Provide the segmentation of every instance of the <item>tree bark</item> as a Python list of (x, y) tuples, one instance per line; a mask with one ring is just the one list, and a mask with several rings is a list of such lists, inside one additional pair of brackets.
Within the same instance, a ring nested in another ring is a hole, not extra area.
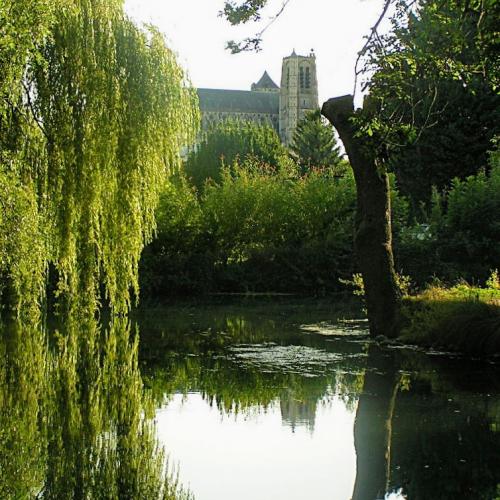
[(356, 127), (352, 120), (355, 115), (353, 97), (349, 95), (331, 99), (323, 104), (322, 113), (337, 130), (345, 148), (354, 173), (357, 191), (357, 212), (355, 222), (354, 244), (359, 266), (363, 277), (370, 332), (373, 336), (382, 335), (393, 337), (397, 335), (397, 321), (401, 296), (396, 281), (392, 248), (392, 240), (389, 179), (386, 170), (378, 167), (375, 148), (370, 144), (371, 138), (358, 135)]

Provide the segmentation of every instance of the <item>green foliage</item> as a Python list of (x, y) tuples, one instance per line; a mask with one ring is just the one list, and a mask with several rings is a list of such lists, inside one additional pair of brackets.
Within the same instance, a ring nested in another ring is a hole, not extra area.
[[(352, 279), (339, 279), (340, 283), (351, 288), (352, 288), (352, 293), (357, 296), (364, 297), (365, 295), (365, 287), (363, 279), (361, 273), (355, 273), (352, 275)], [(402, 275), (396, 272), (395, 277), (396, 283), (403, 297), (407, 296), (409, 293), (411, 285), (411, 277), (406, 275)]]
[(257, 21), (261, 18), (260, 13), (260, 9), (266, 4), (266, 0), (247, 0), (238, 5), (233, 1), (229, 1), (225, 2), (223, 14), (233, 26), (235, 25), (249, 21)]
[[(300, 177), (293, 165), (284, 165), (277, 173), (254, 161), (222, 168), (220, 184), (208, 184), (202, 197), (197, 199), (190, 187), (180, 178), (166, 186), (158, 214), (158, 238), (146, 249), (141, 266), (141, 288), (148, 297), (177, 294), (191, 294), (206, 291), (239, 292), (279, 292), (322, 293), (339, 290), (338, 278), (348, 278), (355, 270), (352, 239), (356, 199), (354, 179), (350, 173), (339, 179), (330, 171), (314, 171)], [(404, 219), (405, 202), (394, 192), (394, 217), (396, 221)]]
[(363, 278), (361, 273), (356, 273), (352, 275), (352, 279), (341, 279), (338, 281), (342, 284), (352, 288), (353, 289), (352, 293), (357, 296), (364, 297), (365, 295), (365, 290)]
[(150, 298), (173, 295), (178, 296), (200, 293), (204, 290), (211, 279), (211, 269), (213, 264), (211, 235), (206, 232), (203, 211), (195, 191), (182, 176), (177, 176), (164, 184), (157, 212), (157, 233), (155, 238), (145, 249), (142, 256), (140, 268), (140, 285), (142, 296)]
[[(227, 0), (224, 4), (224, 9), (219, 15), (224, 16), (233, 26), (250, 21), (256, 22), (261, 20), (261, 9), (267, 4), (267, 0), (245, 0), (239, 3), (232, 0)], [(226, 46), (233, 54), (245, 51), (253, 50), (258, 51), (260, 48), (261, 37), (266, 28), (261, 32), (240, 42), (231, 41), (227, 42)]]
[(324, 169), (329, 168), (337, 175), (341, 175), (345, 172), (340, 168), (341, 160), (340, 149), (337, 145), (333, 129), (330, 125), (325, 123), (319, 110), (307, 113), (299, 122), (293, 136), (293, 141), (290, 147), (293, 157), (300, 167), (303, 174), (314, 168)]
[(421, 284), (434, 274), (443, 279), (451, 281), (461, 278), (468, 280), (485, 280), (489, 274), (500, 262), (500, 251), (498, 243), (500, 239), (500, 226), (498, 222), (500, 211), (500, 166), (497, 161), (497, 152), (491, 156), (491, 170), (488, 175), (483, 171), (464, 180), (454, 179), (448, 193), (441, 195), (435, 190), (433, 196), (433, 204), (430, 214), (424, 218), (423, 222), (402, 228), (397, 238), (396, 245), (400, 265)]
[[(195, 94), (187, 85), (183, 72), (161, 35), (151, 26), (146, 32), (138, 28), (124, 15), (122, 1), (74, 0), (59, 5), (57, 1), (8, 2), (0, 7), (0, 19), (9, 17), (2, 40), (16, 56), (0, 60), (2, 67), (0, 114), (0, 173), (15, 186), (13, 195), (2, 189), (2, 206), (14, 211), (6, 216), (13, 220), (26, 218), (26, 198), (33, 207), (28, 224), (33, 228), (31, 243), (27, 231), (22, 248), (42, 249), (24, 264), (16, 258), (17, 236), (15, 232), (6, 233), (2, 242), (11, 261), (2, 260), (0, 274), (14, 280), (11, 289), (32, 289), (31, 278), (19, 270), (23, 265), (34, 264), (32, 271), (38, 283), (50, 263), (54, 266), (58, 281), (56, 293), (61, 310), (81, 306), (95, 312), (104, 298), (115, 311), (122, 312), (129, 307), (132, 295), (138, 296), (137, 268), (143, 245), (151, 239), (155, 225), (154, 213), (162, 180), (180, 165), (179, 149), (192, 139), (198, 120)], [(18, 309), (22, 305), (19, 293), (10, 305)], [(19, 39), (20, 45), (14, 49), (8, 39)], [(45, 235), (43, 245), (38, 244), (39, 232)], [(32, 296), (24, 302), (36, 304)], [(9, 201), (14, 195), (21, 198)]]
[(36, 318), (38, 312), (39, 302), (44, 284), (44, 257), (46, 253), (46, 242), (43, 235), (45, 224), (39, 212), (33, 187), (28, 185), (23, 186), (16, 176), (3, 170), (0, 164), (0, 304), (8, 302), (15, 304), (15, 312), (18, 316), (23, 311)]
[[(181, 233), (172, 215), (165, 219), (159, 218), (158, 239), (147, 250), (141, 273), (147, 278), (142, 288), (150, 287), (156, 280), (164, 283), (155, 290), (170, 293), (179, 290), (192, 293), (206, 290), (233, 291), (321, 291), (336, 287), (336, 274), (352, 267), (352, 224), (355, 200), (354, 183), (351, 177), (338, 180), (315, 173), (296, 180), (284, 170), (280, 173), (270, 172), (258, 164), (248, 162), (241, 166), (234, 164), (232, 168), (224, 167), (220, 184), (209, 184), (198, 205), (191, 192), (187, 197), (185, 184), (177, 184), (178, 195), (164, 198), (164, 204), (169, 199), (184, 205), (178, 211), (192, 214), (196, 223), (181, 224)], [(164, 213), (173, 212), (161, 208)], [(182, 282), (189, 286), (184, 289)]]
[(421, 201), (429, 202), (432, 185), (442, 191), (455, 176), (462, 179), (486, 167), (491, 139), (498, 133), (499, 113), (498, 76), (499, 72), (497, 20), (500, 15), (498, 1), (469, 2), (426, 0), (410, 6), (407, 1), (399, 1), (393, 19), (393, 30), (386, 36), (374, 37), (369, 47), (366, 69), (371, 79), (366, 83), (372, 98), (378, 102), (378, 112), (368, 129), (376, 128), (385, 145), (402, 193), (411, 199), (415, 214)]
[(62, 6), (59, 0), (3, 0), (0, 4), (0, 120), (4, 120), (7, 111), (18, 104), (18, 99), (22, 91), (21, 81), (27, 64), (31, 59), (39, 57), (38, 48), (50, 33), (50, 28), (54, 20), (54, 14), (57, 9)]
[(476, 176), (460, 181), (455, 178), (447, 198), (448, 205), (443, 228), (439, 236), (442, 242), (441, 255), (444, 260), (453, 260), (464, 268), (469, 264), (473, 266), (471, 270), (473, 276), (482, 277), (487, 273), (493, 264), (500, 262), (500, 250), (498, 244), (500, 240), (500, 225), (498, 221), (498, 214), (500, 214), (500, 166), (496, 166), (488, 177), (483, 171)]
[(204, 135), (198, 145), (188, 156), (185, 166), (186, 175), (201, 193), (205, 183), (209, 179), (217, 183), (221, 181), (221, 170), (224, 165), (231, 166), (236, 161), (243, 162), (248, 159), (257, 159), (266, 164), (272, 169), (279, 170), (286, 153), (275, 130), (268, 125), (261, 125), (251, 122), (233, 121), (229, 120), (217, 124)]
[[(154, 214), (162, 181), (180, 165), (180, 148), (194, 138), (198, 119), (197, 99), (162, 36), (153, 28), (139, 29), (124, 14), (122, 0), (19, 1), (0, 1), (0, 296), (2, 328), (0, 338), (0, 498), (19, 498), (185, 498), (176, 481), (166, 470), (163, 451), (158, 447), (151, 418), (152, 404), (143, 391), (137, 360), (137, 342), (131, 340), (127, 320), (115, 317), (106, 335), (99, 330), (94, 319), (102, 302), (107, 301), (113, 313), (127, 313), (133, 295), (138, 293), (138, 262), (144, 244), (152, 238), (155, 225)], [(63, 332), (49, 338), (41, 321), (48, 300), (49, 268), (54, 271), (57, 306), (67, 320)], [(5, 327), (6, 312), (15, 312), (22, 321)]]
[(478, 288), (463, 283), (447, 289), (438, 285), (431, 286), (419, 295), (405, 298), (402, 313), (402, 340), (423, 345), (454, 350), (471, 354), (490, 354), (500, 352), (500, 291), (494, 287)]
[(499, 290), (500, 288), (500, 280), (497, 268), (491, 272), (491, 273), (490, 277), (486, 280), (486, 286), (488, 289)]

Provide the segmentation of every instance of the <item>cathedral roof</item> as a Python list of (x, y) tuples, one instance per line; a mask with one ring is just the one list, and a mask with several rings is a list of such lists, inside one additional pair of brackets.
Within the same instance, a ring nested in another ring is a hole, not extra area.
[(279, 93), (270, 92), (233, 90), (197, 88), (201, 112), (263, 113), (279, 114)]
[(273, 81), (267, 72), (266, 70), (263, 75), (258, 82), (252, 85), (252, 90), (269, 89), (279, 89), (278, 85)]

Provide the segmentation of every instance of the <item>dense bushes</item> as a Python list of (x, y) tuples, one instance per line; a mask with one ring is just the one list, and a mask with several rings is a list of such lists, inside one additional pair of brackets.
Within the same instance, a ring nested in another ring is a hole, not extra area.
[(338, 273), (350, 273), (352, 269), (352, 220), (355, 202), (355, 190), (352, 178), (347, 177), (338, 181), (320, 173), (314, 173), (299, 179), (292, 179), (285, 174), (275, 176), (259, 171), (257, 166), (254, 170), (240, 169), (237, 177), (233, 178), (226, 174), (220, 187), (212, 186), (208, 191), (204, 203), (208, 224), (217, 244), (217, 267), (219, 271), (219, 284), (223, 289), (291, 291), (320, 291), (336, 287)]
[(448, 192), (440, 194), (434, 189), (432, 208), (430, 214), (424, 218), (423, 222), (403, 228), (397, 242), (397, 247), (400, 266), (418, 282), (424, 282), (434, 275), (447, 281), (453, 281), (460, 278), (470, 281), (485, 281), (491, 270), (500, 264), (500, 158), (497, 150), (492, 154), (490, 162), (491, 168), (489, 175), (483, 171), (464, 180), (455, 179)]
[[(182, 175), (165, 184), (158, 213), (157, 239), (145, 250), (141, 264), (141, 288), (143, 296), (150, 297), (197, 294), (207, 292), (288, 292), (314, 294), (328, 293), (339, 289), (339, 278), (348, 280), (357, 269), (352, 244), (356, 197), (355, 184), (350, 172), (340, 179), (325, 171), (315, 170), (304, 176), (300, 176), (298, 167), (283, 160), (279, 171), (255, 160), (221, 168), (219, 183), (208, 182), (201, 196)], [(500, 226), (498, 222), (500, 210), (500, 169), (497, 153), (492, 156), (490, 173), (482, 172), (463, 181), (455, 180), (448, 192), (440, 194), (435, 190), (432, 209), (417, 222), (409, 223), (409, 202), (392, 189), (392, 216), (397, 268), (399, 272), (409, 275), (418, 287), (437, 277), (449, 283), (461, 279), (483, 281), (500, 262)]]
[[(241, 166), (236, 164), (222, 169), (220, 184), (208, 183), (201, 198), (182, 177), (172, 180), (165, 188), (158, 213), (158, 238), (144, 253), (141, 268), (143, 295), (154, 297), (166, 295), (189, 294), (211, 291), (224, 292), (270, 292), (324, 293), (340, 289), (339, 278), (349, 278), (355, 270), (352, 242), (356, 195), (354, 180), (350, 172), (341, 178), (336, 178), (324, 171), (314, 171), (300, 178), (296, 165), (284, 165), (278, 173), (257, 162), (248, 161)], [(396, 227), (406, 218), (407, 203), (394, 192), (393, 199)]]
[(500, 287), (498, 281), (498, 275), (495, 271), (488, 281), (485, 289), (462, 284), (449, 288), (436, 285), (430, 287), (419, 295), (405, 298), (402, 310), (402, 334), (401, 339), (406, 342), (414, 343), (428, 347), (443, 348), (480, 355), (500, 352)]
[(158, 239), (146, 250), (142, 264), (142, 291), (147, 295), (164, 295), (210, 291), (302, 291), (307, 292), (329, 290), (338, 286), (338, 276), (352, 273), (352, 221), (355, 203), (355, 186), (352, 178), (334, 179), (317, 171), (303, 178), (295, 178), (293, 168), (277, 174), (251, 162), (242, 167), (236, 165), (223, 169), (220, 184), (208, 184), (203, 196), (199, 199), (183, 178), (177, 178), (166, 187), (158, 215)]

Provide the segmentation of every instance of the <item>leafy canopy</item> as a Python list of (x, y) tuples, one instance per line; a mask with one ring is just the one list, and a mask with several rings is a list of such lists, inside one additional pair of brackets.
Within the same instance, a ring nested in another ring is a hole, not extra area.
[(453, 177), (465, 178), (488, 166), (488, 154), (492, 139), (499, 133), (500, 113), (499, 81), (500, 57), (497, 21), (500, 15), (500, 3), (492, 1), (454, 1), (422, 0), (416, 3), (398, 0), (392, 22), (392, 31), (386, 35), (372, 37), (365, 51), (365, 88), (378, 106), (378, 113), (365, 124), (364, 131), (375, 135), (383, 145), (403, 192), (411, 198), (417, 207), (420, 201), (429, 201), (432, 184), (441, 189), (448, 186)]

